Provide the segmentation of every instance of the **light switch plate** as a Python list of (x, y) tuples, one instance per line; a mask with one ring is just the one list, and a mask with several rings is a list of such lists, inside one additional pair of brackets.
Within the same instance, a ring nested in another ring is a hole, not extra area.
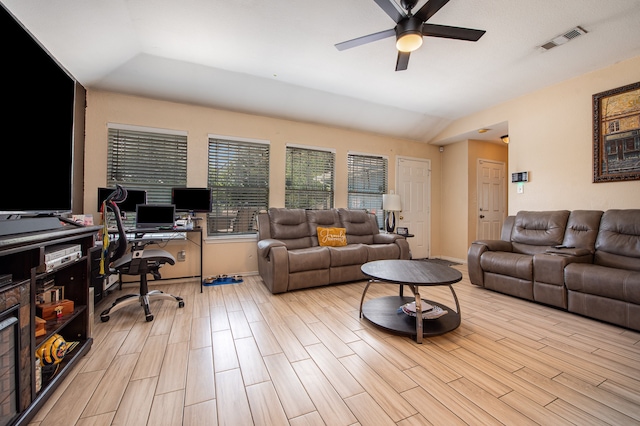
[(517, 193), (520, 194), (524, 193), (524, 184), (523, 182), (519, 182), (517, 185)]

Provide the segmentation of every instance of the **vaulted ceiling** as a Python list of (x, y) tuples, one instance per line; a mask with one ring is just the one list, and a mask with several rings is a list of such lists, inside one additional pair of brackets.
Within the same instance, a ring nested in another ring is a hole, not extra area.
[[(526, 1), (502, 0), (451, 0), (427, 21), (431, 23), (487, 30), (477, 43), (425, 36), (423, 46), (411, 54), (408, 70), (395, 72), (396, 55), (395, 36), (343, 51), (337, 50), (334, 44), (395, 27), (395, 23), (374, 0), (109, 0), (0, 0), (85, 88), (105, 90), (371, 132), (430, 143), (452, 121), (525, 94), (640, 55), (640, 0), (548, 0)], [(539, 46), (579, 26), (587, 33), (548, 50)], [(495, 139), (507, 128), (504, 122), (483, 138)], [(414, 10), (418, 10), (427, 0), (420, 0)]]

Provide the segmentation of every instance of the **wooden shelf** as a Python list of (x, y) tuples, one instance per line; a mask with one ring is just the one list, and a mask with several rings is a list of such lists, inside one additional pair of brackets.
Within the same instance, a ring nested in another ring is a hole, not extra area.
[[(55, 230), (0, 236), (0, 274), (11, 274), (14, 282), (5, 288), (20, 305), (20, 313), (28, 312), (27, 318), (22, 317), (20, 323), (20, 334), (31, 339), (20, 339), (20, 351), (22, 358), (17, 362), (18, 378), (17, 415), (10, 421), (10, 425), (27, 425), (56, 389), (90, 349), (93, 341), (90, 335), (89, 319), (89, 290), (90, 268), (89, 251), (94, 247), (96, 234), (102, 228), (98, 226), (86, 227), (66, 224)], [(57, 319), (49, 320), (45, 323), (45, 334), (36, 337), (36, 280), (55, 280), (55, 285), (64, 287), (64, 298), (74, 301), (74, 311)], [(59, 334), (66, 340), (80, 342), (64, 358), (59, 364), (56, 372), (52, 376), (41, 381), (41, 388), (36, 392), (36, 350), (50, 337), (55, 334)], [(49, 247), (71, 244), (80, 246), (81, 254), (78, 258), (60, 265), (51, 271), (45, 272), (45, 253)]]

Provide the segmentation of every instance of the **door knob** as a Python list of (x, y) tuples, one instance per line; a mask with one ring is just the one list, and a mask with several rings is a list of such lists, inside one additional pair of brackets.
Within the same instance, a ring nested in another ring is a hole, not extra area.
[(480, 215), (481, 220), (482, 219), (486, 217), (484, 215)]

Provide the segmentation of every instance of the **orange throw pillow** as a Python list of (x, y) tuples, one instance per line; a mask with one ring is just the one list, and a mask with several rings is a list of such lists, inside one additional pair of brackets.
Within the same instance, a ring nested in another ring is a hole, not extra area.
[(317, 227), (317, 231), (318, 241), (320, 246), (330, 246), (334, 247), (345, 246), (347, 245), (346, 234), (346, 228), (329, 228)]

